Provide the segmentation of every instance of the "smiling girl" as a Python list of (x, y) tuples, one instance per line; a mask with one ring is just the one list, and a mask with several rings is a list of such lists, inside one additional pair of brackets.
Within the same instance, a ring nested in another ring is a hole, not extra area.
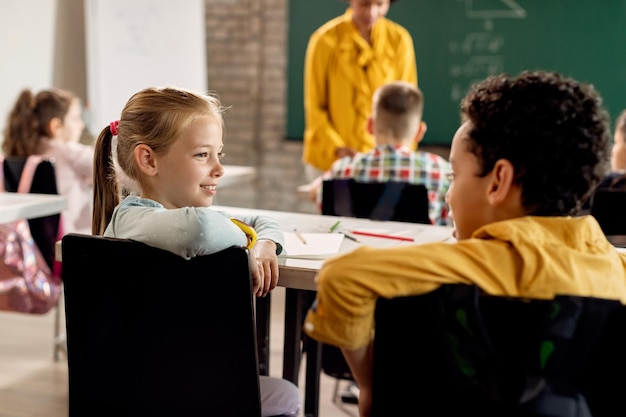
[[(217, 192), (224, 169), (220, 161), (223, 156), (223, 108), (217, 98), (175, 88), (146, 88), (131, 97), (122, 111), (120, 120), (113, 122), (102, 130), (95, 145), (93, 234), (111, 237), (133, 239), (174, 253), (186, 258), (214, 253), (232, 246), (250, 246), (250, 262), (253, 279), (253, 290), (257, 296), (264, 296), (276, 286), (278, 279), (278, 267), (277, 254), (282, 251), (283, 237), (278, 225), (273, 219), (260, 216), (245, 216), (239, 219), (256, 229), (257, 241), (244, 232), (248, 227), (241, 228), (226, 214), (209, 208)], [(301, 402), (298, 388), (287, 380), (260, 376), (262, 416), (298, 414)], [(121, 201), (121, 189), (128, 195)]]

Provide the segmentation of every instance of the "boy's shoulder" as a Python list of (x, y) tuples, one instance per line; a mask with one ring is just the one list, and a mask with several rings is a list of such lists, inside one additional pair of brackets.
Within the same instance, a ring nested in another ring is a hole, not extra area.
[(427, 160), (442, 166), (449, 167), (450, 167), (450, 163), (447, 159), (440, 155), (432, 152), (418, 150), (416, 152), (422, 159)]

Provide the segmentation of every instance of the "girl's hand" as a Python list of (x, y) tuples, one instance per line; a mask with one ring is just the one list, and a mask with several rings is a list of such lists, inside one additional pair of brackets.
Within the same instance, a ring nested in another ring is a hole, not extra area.
[(263, 287), (263, 269), (260, 269), (257, 259), (252, 250), (249, 250), (249, 264), (252, 280), (252, 294), (257, 297)]
[[(279, 274), (278, 261), (276, 253), (276, 244), (270, 240), (258, 240), (254, 246), (250, 251), (251, 255), (251, 265), (253, 271), (253, 290), (256, 296), (264, 297), (275, 288), (278, 282)], [(252, 266), (256, 264), (257, 268), (256, 274), (258, 281), (257, 283), (254, 282), (255, 278), (254, 268)]]

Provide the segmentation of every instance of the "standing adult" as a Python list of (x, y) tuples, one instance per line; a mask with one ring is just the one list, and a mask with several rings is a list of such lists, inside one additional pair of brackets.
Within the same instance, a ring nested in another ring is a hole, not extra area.
[(304, 146), (302, 159), (310, 181), (328, 169), (336, 159), (346, 156), (352, 156), (357, 152), (367, 152), (375, 146), (373, 138), (367, 130), (367, 120), (370, 114), (373, 94), (376, 89), (386, 83), (398, 80), (406, 81), (417, 85), (417, 70), (413, 42), (410, 34), (405, 28), (385, 17), (390, 7), (397, 0), (346, 0), (349, 6), (345, 13), (328, 21), (311, 35), (307, 48), (304, 73), (304, 97), (305, 119)]

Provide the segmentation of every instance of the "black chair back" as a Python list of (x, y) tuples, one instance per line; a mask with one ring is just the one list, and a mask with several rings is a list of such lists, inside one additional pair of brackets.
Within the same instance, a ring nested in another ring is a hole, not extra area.
[[(334, 216), (367, 218), (374, 220), (387, 220), (412, 223), (430, 224), (430, 219), (428, 211), (428, 191), (425, 186), (393, 181), (381, 183), (368, 183), (358, 182), (353, 179), (332, 179), (322, 181), (322, 214)], [(333, 346), (322, 344), (322, 353), (321, 368), (324, 373), (336, 379), (333, 397), (333, 401), (337, 401), (340, 380), (355, 380), (340, 350)]]
[(353, 179), (335, 179), (323, 181), (322, 200), (322, 214), (348, 217), (369, 218), (373, 220), (387, 220), (416, 223), (430, 224), (428, 192), (425, 186), (392, 181), (383, 183), (363, 183), (357, 182)]
[[(31, 219), (29, 219), (29, 227), (34, 240), (41, 253), (51, 269), (53, 268), (54, 258), (54, 248), (57, 240), (60, 221), (60, 214)], [(52, 160), (42, 160), (36, 168), (30, 190), (31, 193), (50, 194), (58, 194), (57, 187), (54, 164)], [(22, 172), (26, 163), (26, 158), (10, 157), (5, 157), (3, 165), (4, 173), (4, 184), (6, 192), (17, 192)]]
[[(323, 181), (322, 200), (322, 214), (347, 217), (368, 218), (373, 220), (396, 221), (415, 223), (430, 224), (428, 192), (424, 185), (415, 185), (404, 182), (366, 183), (357, 182), (353, 179), (333, 179)], [(322, 344), (321, 368), (324, 373), (336, 379), (333, 397), (333, 402), (338, 400), (338, 380), (354, 381), (353, 375), (340, 350), (333, 346)]]
[(213, 254), (187, 260), (174, 254), (134, 241), (74, 234), (68, 234), (62, 240), (62, 251), (68, 350), (69, 384), (69, 417), (96, 416), (148, 417), (195, 416), (260, 416), (259, 374), (252, 292), (247, 249), (235, 247)]
[(410, 410), (421, 416), (463, 415), (504, 416), (598, 417), (626, 414), (621, 398), (626, 386), (622, 379), (626, 364), (623, 353), (626, 348), (625, 309), (618, 301), (584, 297), (559, 296), (552, 300), (534, 300), (490, 296), (483, 294), (477, 287), (458, 284), (445, 286), (425, 295), (378, 300), (376, 308), (376, 334), (374, 342), (374, 376), (372, 416), (405, 415)]
[(599, 188), (593, 192), (590, 209), (590, 214), (595, 217), (607, 237), (612, 236), (622, 236), (626, 239), (626, 188)]

